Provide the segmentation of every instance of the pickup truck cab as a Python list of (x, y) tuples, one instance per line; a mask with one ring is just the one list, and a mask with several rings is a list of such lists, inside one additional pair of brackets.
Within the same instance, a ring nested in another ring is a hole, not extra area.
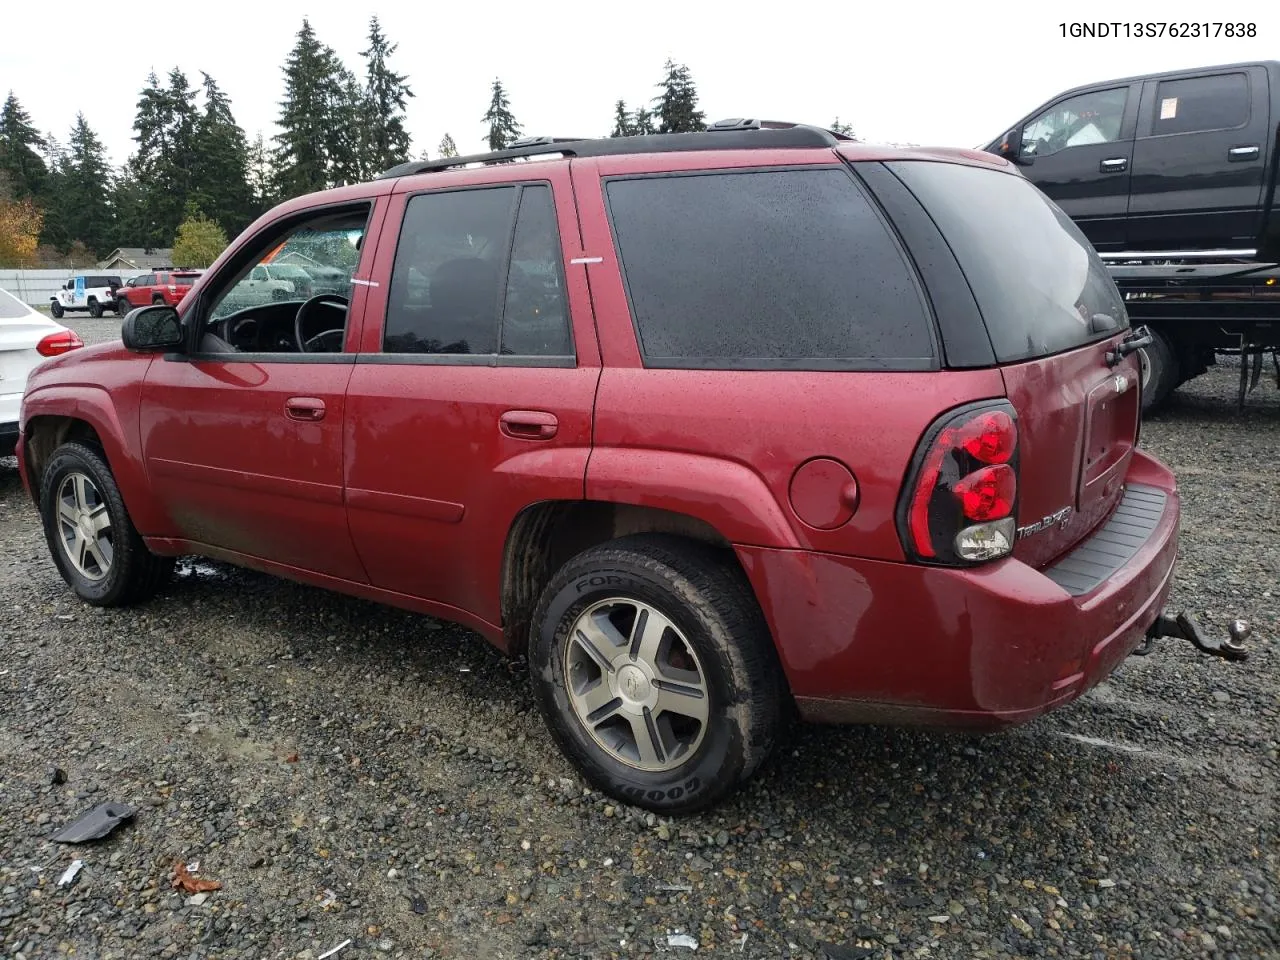
[(1280, 61), (1264, 61), (1206, 67), (1104, 81), (1067, 90), (1039, 106), (982, 149), (1010, 160), (1073, 219), (1099, 252), (1228, 251), (1261, 258), (1280, 256), (1280, 216), (1274, 214), (1280, 128)]

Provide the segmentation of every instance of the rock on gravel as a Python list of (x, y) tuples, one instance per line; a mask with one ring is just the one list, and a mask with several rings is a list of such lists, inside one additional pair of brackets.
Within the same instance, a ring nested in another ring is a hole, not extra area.
[[(1277, 507), (1280, 399), (1259, 391), (1242, 417), (1232, 410), (1230, 368), (1187, 385), (1145, 428), (1142, 442), (1178, 469), (1186, 513), (1173, 602), (1218, 627), (1235, 614), (1255, 623), (1255, 657), (1244, 667), (1203, 658), (1166, 640), (1074, 705), (1011, 733), (982, 739), (883, 729), (804, 729), (738, 798), (707, 814), (674, 821), (632, 809), (587, 790), (555, 750), (534, 709), (525, 674), (462, 629), (212, 563), (186, 564), (158, 600), (136, 609), (100, 611), (76, 602), (58, 577), (10, 460), (0, 464), (0, 955), (9, 958), (312, 958), (351, 940), (336, 957), (595, 958), (691, 954), (665, 945), (671, 933), (697, 941), (697, 955), (770, 958), (1277, 957), (1277, 752), (1280, 733), (1280, 511)], [(51, 831), (107, 800), (139, 808), (134, 819), (103, 840), (71, 849), (49, 842)], [(172, 888), (178, 860), (223, 883), (200, 899)], [(73, 859), (85, 861), (73, 885), (56, 886)]]

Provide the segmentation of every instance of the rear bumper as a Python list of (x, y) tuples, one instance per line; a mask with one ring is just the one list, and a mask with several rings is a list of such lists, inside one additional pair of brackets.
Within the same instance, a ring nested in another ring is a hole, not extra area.
[[(1140, 643), (1167, 601), (1176, 555), (1180, 505), (1174, 476), (1164, 465), (1142, 452), (1135, 452), (1125, 483), (1162, 494), (1163, 504), (1123, 563), (1103, 573), (1085, 593), (1079, 579), (1063, 587), (1062, 564), (1041, 572), (1013, 558), (971, 570), (953, 570), (805, 552), (739, 547), (738, 552), (769, 620), (792, 691), (803, 717), (821, 722), (876, 722), (987, 729), (1022, 723), (1078, 697), (1111, 673)], [(1073, 551), (1073, 556), (1106, 531), (1100, 530)]]

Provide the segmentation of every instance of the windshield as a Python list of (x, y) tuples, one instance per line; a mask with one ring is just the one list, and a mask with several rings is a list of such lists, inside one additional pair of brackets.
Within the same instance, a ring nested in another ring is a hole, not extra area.
[(901, 161), (886, 164), (912, 191), (930, 213), (963, 269), (977, 300), (998, 360), (1003, 363), (1047, 356), (1114, 335), (1129, 326), (1124, 302), (1109, 273), (1087, 239), (1063, 211), (1024, 177), (989, 169), (941, 162)]

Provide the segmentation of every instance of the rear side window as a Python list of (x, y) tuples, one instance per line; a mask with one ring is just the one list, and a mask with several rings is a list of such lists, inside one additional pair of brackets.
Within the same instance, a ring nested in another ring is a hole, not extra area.
[(606, 186), (608, 204), (644, 362), (651, 367), (840, 369), (852, 367), (919, 369), (935, 366), (930, 317), (912, 267), (879, 213), (845, 170), (825, 168), (664, 176), (610, 180)]
[(196, 275), (172, 275), (171, 279), (177, 286), (191, 286), (195, 283)]
[(1247, 78), (1243, 72), (1159, 82), (1157, 91), (1152, 134), (1158, 135), (1229, 129), (1245, 125), (1249, 115), (1249, 94)]
[(1128, 327), (1127, 313), (1117, 287), (1089, 242), (1062, 210), (1022, 176), (982, 168), (939, 162), (901, 161), (887, 163), (927, 209), (960, 263), (977, 300), (998, 361), (1009, 362), (1051, 355), (1106, 337)]
[(551, 188), (542, 183), (423, 194), (410, 199), (405, 213), (389, 291), (383, 350), (388, 353), (538, 357), (571, 357), (573, 352), (561, 264), (562, 255)]

